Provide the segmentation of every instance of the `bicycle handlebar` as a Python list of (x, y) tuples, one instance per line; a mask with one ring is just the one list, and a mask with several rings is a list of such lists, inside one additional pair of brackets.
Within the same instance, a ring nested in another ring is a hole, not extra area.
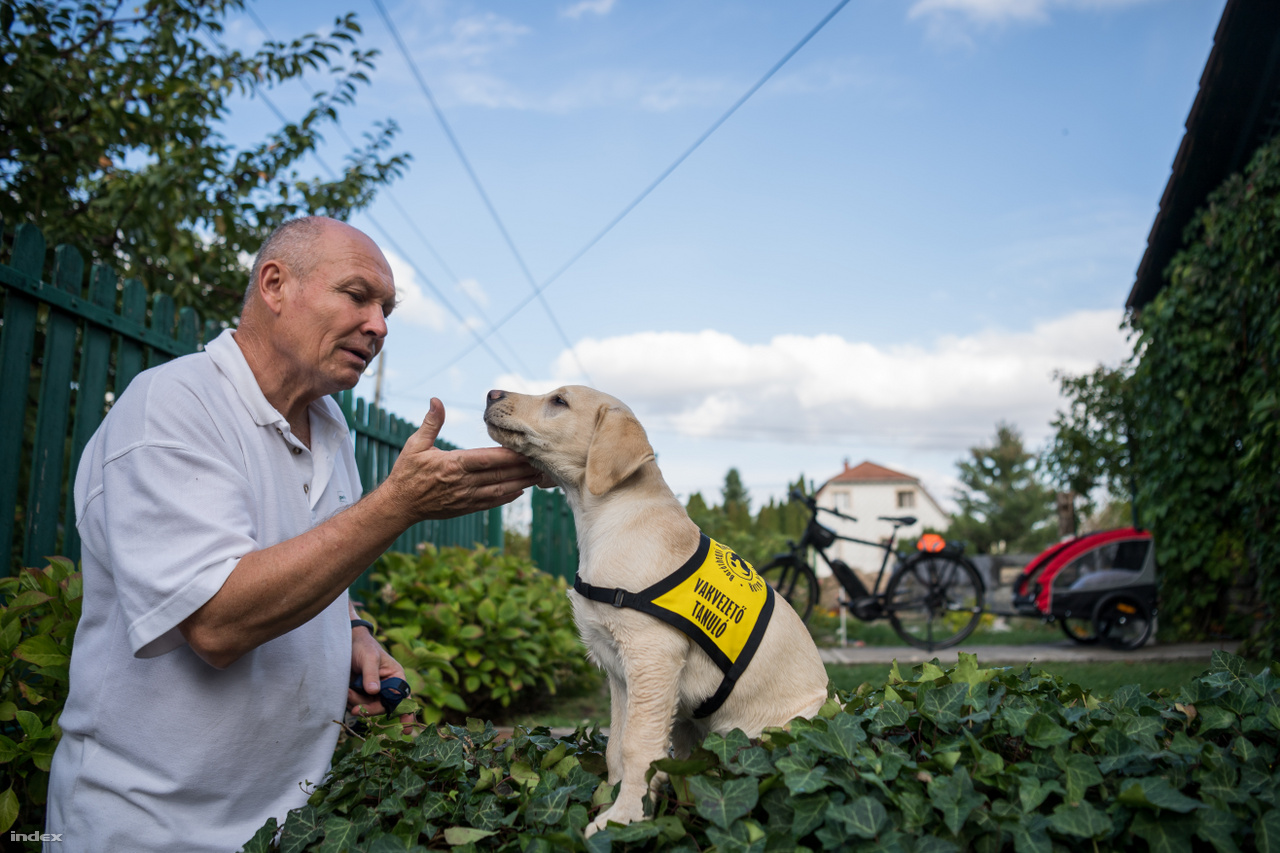
[(819, 511), (826, 512), (840, 518), (855, 522), (859, 519), (855, 517), (846, 515), (834, 509), (818, 506), (814, 498), (803, 493), (796, 489), (792, 489), (790, 493), (791, 500), (804, 504), (810, 511), (816, 515)]

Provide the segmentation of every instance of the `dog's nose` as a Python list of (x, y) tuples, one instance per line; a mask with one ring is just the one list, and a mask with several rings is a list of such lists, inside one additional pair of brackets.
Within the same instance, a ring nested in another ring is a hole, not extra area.
[(504, 398), (505, 398), (507, 392), (495, 389), (488, 392), (486, 402), (486, 409), (494, 403)]

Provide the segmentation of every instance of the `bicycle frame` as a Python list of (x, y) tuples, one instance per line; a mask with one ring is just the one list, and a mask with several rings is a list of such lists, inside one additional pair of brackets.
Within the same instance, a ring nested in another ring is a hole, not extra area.
[[(807, 622), (819, 593), (815, 567), (807, 560), (807, 549), (811, 547), (821, 556), (847, 598), (841, 616), (842, 636), (847, 612), (864, 623), (887, 617), (895, 633), (910, 645), (931, 650), (952, 646), (970, 635), (981, 619), (984, 584), (976, 569), (962, 555), (962, 548), (953, 550), (944, 542), (941, 547), (921, 547), (910, 557), (899, 556), (894, 548), (899, 528), (916, 523), (911, 516), (879, 516), (892, 525), (892, 532), (883, 543), (839, 534), (818, 522), (819, 510), (852, 522), (858, 519), (818, 505), (812, 497), (793, 491), (792, 498), (803, 503), (811, 513), (799, 543), (790, 540), (788, 553), (777, 555), (760, 571)], [(871, 591), (844, 560), (830, 558), (826, 551), (838, 540), (880, 549), (885, 552)], [(897, 558), (886, 580), (891, 554)]]
[[(846, 541), (873, 547), (885, 552), (872, 588), (867, 593), (880, 599), (883, 594), (881, 590), (891, 556), (896, 556), (893, 546), (899, 526), (895, 524), (887, 542), (875, 542), (850, 536), (843, 535), (830, 531), (835, 538), (831, 541)], [(815, 506), (798, 551), (811, 546), (819, 554), (838, 582), (851, 597), (858, 591), (848, 589), (840, 578), (840, 574), (832, 568), (832, 561), (825, 551), (830, 545), (820, 546), (813, 539), (810, 528), (814, 525), (821, 526), (818, 520), (818, 511), (826, 512), (846, 520), (857, 522), (855, 518), (845, 515), (836, 510)]]

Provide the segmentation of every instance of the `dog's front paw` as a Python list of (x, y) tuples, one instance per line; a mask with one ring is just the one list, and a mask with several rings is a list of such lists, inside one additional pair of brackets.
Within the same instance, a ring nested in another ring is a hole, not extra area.
[(645, 819), (642, 800), (636, 800), (632, 807), (627, 807), (620, 803), (616, 803), (602, 813), (584, 829), (584, 837), (590, 837), (596, 832), (605, 828), (611, 822), (624, 825)]

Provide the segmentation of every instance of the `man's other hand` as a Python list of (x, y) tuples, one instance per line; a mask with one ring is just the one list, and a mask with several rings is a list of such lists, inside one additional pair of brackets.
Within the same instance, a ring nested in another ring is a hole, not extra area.
[(406, 442), (390, 474), (377, 491), (386, 490), (398, 510), (413, 517), (412, 524), (420, 520), (453, 518), (507, 504), (519, 497), (525, 489), (543, 482), (544, 475), (532, 467), (523, 456), (501, 447), (446, 451), (435, 447), (434, 443), (445, 420), (445, 408), (439, 399), (432, 398), (429, 410), (419, 430)]

